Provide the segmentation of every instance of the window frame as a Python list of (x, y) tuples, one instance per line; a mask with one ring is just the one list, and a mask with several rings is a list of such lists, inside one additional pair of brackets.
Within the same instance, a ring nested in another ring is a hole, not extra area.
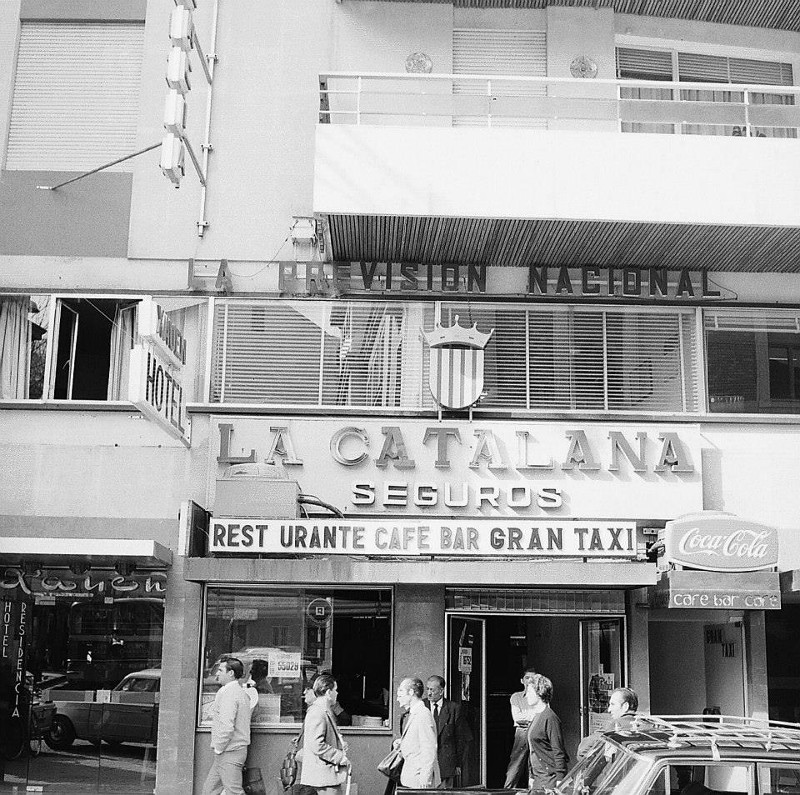
[[(265, 592), (292, 589), (303, 591), (307, 589), (331, 591), (389, 591), (391, 599), (389, 615), (389, 672), (388, 727), (346, 726), (339, 727), (340, 732), (347, 734), (392, 735), (397, 709), (392, 686), (394, 682), (396, 589), (393, 584), (368, 584), (364, 585), (315, 583), (305, 581), (284, 583), (274, 582), (267, 583), (261, 582), (247, 583), (223, 581), (204, 581), (203, 586), (198, 656), (197, 679), (199, 684), (196, 702), (195, 731), (210, 732), (212, 727), (208, 723), (203, 724), (202, 717), (205, 669), (204, 661), (205, 657), (208, 617), (209, 593), (212, 588), (223, 588), (227, 590), (248, 590), (257, 589)], [(299, 723), (252, 724), (251, 731), (266, 734), (295, 734), (303, 724)]]
[(748, 789), (746, 795), (756, 795), (756, 760), (735, 757), (725, 758), (718, 762), (707, 758), (682, 757), (680, 758), (662, 758), (655, 763), (640, 791), (644, 795), (651, 795), (651, 791), (660, 779), (665, 782), (665, 795), (670, 795), (669, 785), (670, 781), (669, 775), (672, 768), (677, 767), (747, 767), (747, 777)]

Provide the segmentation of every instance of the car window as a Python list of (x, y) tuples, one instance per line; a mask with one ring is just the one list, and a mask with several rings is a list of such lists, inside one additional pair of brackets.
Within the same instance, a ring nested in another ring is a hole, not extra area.
[(557, 790), (560, 795), (610, 795), (621, 792), (633, 792), (635, 785), (643, 779), (650, 767), (650, 763), (609, 743), (601, 743), (594, 750), (569, 772)]
[(120, 690), (124, 692), (155, 692), (157, 689), (158, 680), (154, 678), (141, 678), (133, 677), (124, 681), (120, 686)]
[(800, 795), (800, 765), (793, 765), (786, 763), (759, 764), (760, 795)]
[(652, 783), (645, 791), (644, 795), (753, 795), (750, 780), (750, 765), (724, 763), (695, 764), (687, 762), (682, 764), (671, 764), (661, 769)]

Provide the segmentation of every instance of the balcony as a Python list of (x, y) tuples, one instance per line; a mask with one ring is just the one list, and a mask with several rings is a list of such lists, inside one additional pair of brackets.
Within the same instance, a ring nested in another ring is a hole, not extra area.
[(797, 272), (800, 268), (800, 132), (799, 87), (628, 80), (588, 80), (450, 75), (326, 73), (320, 76), (320, 113), (316, 139), (314, 212), (328, 222), (334, 260), (469, 262), (497, 265), (547, 264), (648, 265), (725, 270)]

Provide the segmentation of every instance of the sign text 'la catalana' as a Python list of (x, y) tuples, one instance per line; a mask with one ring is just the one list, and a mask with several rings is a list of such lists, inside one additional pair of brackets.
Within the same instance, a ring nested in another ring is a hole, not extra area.
[(281, 418), (233, 418), (217, 421), (217, 477), (224, 477), (229, 466), (262, 462), (282, 466), (288, 478), (298, 482), (301, 489), (348, 511), (441, 514), (584, 516), (619, 516), (622, 503), (628, 518), (643, 517), (681, 505), (693, 510), (702, 507), (701, 480), (694, 463), (699, 457), (699, 438), (695, 428), (669, 426), (649, 429), (600, 424), (577, 428), (567, 423), (493, 423), (490, 427), (458, 420), (440, 424), (417, 420), (398, 420), (389, 425), (377, 420), (360, 419), (337, 427), (328, 420)]
[(419, 556), (423, 555), (488, 556), (632, 558), (636, 556), (636, 529), (634, 523), (566, 522), (539, 524), (522, 522), (515, 525), (480, 519), (463, 522), (389, 522), (373, 520), (317, 522), (311, 521), (294, 522), (240, 518), (214, 518), (210, 535), (210, 551), (249, 554), (353, 554), (379, 556)]

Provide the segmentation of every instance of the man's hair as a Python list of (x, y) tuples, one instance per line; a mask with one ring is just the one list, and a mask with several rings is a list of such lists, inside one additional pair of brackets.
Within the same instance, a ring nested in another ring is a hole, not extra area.
[(422, 680), (416, 677), (407, 677), (402, 680), (401, 685), (404, 689), (411, 690), (417, 698), (422, 698), (425, 689)]
[(268, 661), (261, 659), (254, 659), (251, 664), (250, 671), (250, 676), (255, 682), (267, 676), (269, 672), (269, 666)]
[(550, 679), (540, 674), (537, 674), (533, 684), (534, 689), (542, 701), (549, 704), (552, 698), (553, 692), (553, 686)]
[(620, 693), (623, 703), (628, 704), (630, 712), (636, 712), (638, 709), (638, 696), (632, 689), (625, 687), (620, 687), (612, 691), (612, 696), (614, 692)]
[(220, 660), (220, 664), (225, 663), (227, 670), (233, 672), (235, 678), (238, 679), (242, 678), (244, 671), (243, 663), (236, 657), (226, 655)]
[(321, 674), (315, 678), (313, 682), (313, 691), (317, 697), (321, 697), (334, 688), (337, 684), (335, 678), (330, 674)]
[(444, 678), (438, 675), (431, 675), (427, 681), (429, 682), (436, 681), (441, 689), (445, 688), (446, 683)]
[(525, 668), (522, 674), (523, 679), (526, 674), (536, 674), (537, 672), (535, 668), (531, 666), (526, 668)]

